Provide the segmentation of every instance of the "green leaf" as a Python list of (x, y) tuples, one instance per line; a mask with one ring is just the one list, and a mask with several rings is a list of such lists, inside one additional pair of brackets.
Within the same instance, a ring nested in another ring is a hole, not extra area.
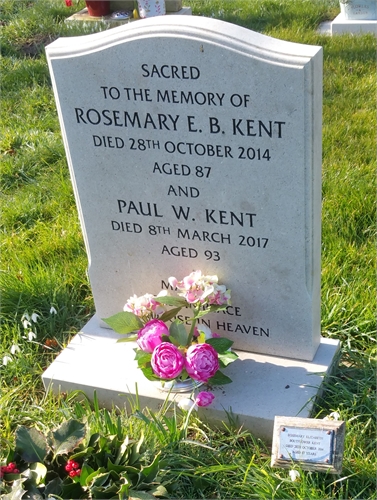
[(94, 473), (94, 469), (93, 469), (87, 464), (85, 462), (81, 468), (81, 473), (79, 477), (79, 481), (82, 486), (86, 486), (88, 483), (88, 481), (87, 480), (90, 475)]
[(128, 342), (135, 342), (137, 340), (138, 336), (137, 334), (133, 335), (129, 335), (129, 336), (125, 338), (121, 338), (117, 340), (117, 343)]
[(122, 474), (121, 473), (126, 471), (126, 467), (125, 465), (121, 465), (113, 464), (110, 459), (109, 457), (108, 459), (107, 466), (107, 470), (110, 472), (114, 471), (115, 472), (118, 474)]
[(170, 335), (170, 336), (178, 342), (178, 345), (185, 346), (187, 345), (188, 339), (188, 332), (187, 332), (185, 327), (182, 323), (177, 320), (170, 325), (169, 331)]
[(178, 314), (182, 308), (183, 307), (177, 307), (163, 313), (159, 318), (161, 321), (166, 322), (170, 320)]
[(226, 310), (229, 304), (226, 304), (222, 305), (211, 305), (209, 309), (209, 312), (214, 312), (219, 311)]
[(197, 311), (195, 315), (193, 317), (194, 321), (196, 319), (198, 319), (208, 314), (211, 311), (208, 309), (204, 309), (206, 310), (201, 310)]
[(155, 457), (153, 461), (150, 465), (146, 467), (142, 467), (140, 472), (143, 477), (143, 481), (147, 482), (148, 483), (152, 482), (155, 478), (159, 471), (159, 467), (160, 453), (158, 453)]
[(92, 486), (94, 487), (103, 486), (106, 482), (109, 476), (109, 473), (107, 472), (103, 473), (99, 473), (93, 480)]
[(59, 477), (55, 477), (55, 478), (48, 482), (46, 485), (44, 492), (45, 498), (53, 498), (53, 495), (58, 496), (60, 496), (62, 488), (62, 479)]
[(219, 360), (222, 365), (222, 367), (226, 367), (227, 366), (231, 363), (238, 359), (238, 355), (235, 353), (231, 351), (227, 351), (227, 352), (219, 354)]
[(135, 359), (138, 363), (138, 366), (141, 368), (145, 365), (151, 361), (152, 354), (141, 350), (142, 349), (135, 349)]
[(28, 428), (24, 426), (19, 426), (16, 430), (15, 436), (16, 438), (16, 451), (20, 453), (21, 457), (24, 461), (29, 463), (34, 462), (43, 462), (49, 450), (46, 438), (42, 433), (33, 428)]
[(119, 448), (115, 462), (116, 465), (121, 464), (123, 458), (127, 451), (128, 451), (130, 443), (129, 441), (129, 437), (127, 435), (126, 437)]
[[(118, 499), (121, 500), (128, 500), (129, 498), (129, 485), (127, 482), (126, 484), (122, 484), (119, 490), (118, 491)], [(127, 481), (125, 478), (123, 479), (126, 481)]]
[[(70, 458), (70, 459), (75, 460), (80, 459), (89, 455), (94, 451), (94, 447), (90, 446), (78, 452), (71, 455)], [(99, 434), (98, 437), (99, 439)]]
[(215, 377), (210, 378), (208, 382), (208, 384), (213, 385), (223, 385), (231, 383), (232, 381), (229, 377), (225, 375), (219, 370), (218, 370), (214, 376)]
[(210, 344), (216, 351), (217, 352), (221, 354), (226, 352), (233, 345), (233, 341), (230, 340), (226, 338), (211, 338), (206, 340), (206, 343)]
[(161, 304), (166, 305), (178, 307), (182, 308), (183, 307), (187, 307), (188, 305), (187, 301), (184, 298), (180, 297), (167, 296), (164, 296), (160, 297), (155, 297), (155, 301)]
[(29, 478), (32, 482), (34, 484), (37, 486), (41, 483), (44, 482), (45, 477), (47, 473), (47, 469), (45, 465), (39, 462), (34, 462), (30, 467), (30, 474)]
[(163, 342), (167, 342), (171, 343), (177, 347), (180, 347), (180, 344), (178, 340), (171, 336), (163, 335), (161, 338)]
[(80, 498), (83, 493), (83, 489), (79, 483), (64, 483), (63, 481), (62, 486), (61, 495), (59, 495), (63, 498), (72, 499), (76, 499)]
[(149, 493), (156, 497), (168, 497), (169, 495), (167, 489), (161, 484), (149, 490)]
[(103, 467), (101, 467), (97, 470), (92, 472), (86, 476), (85, 485), (88, 486), (88, 485), (93, 484), (94, 480), (99, 476), (102, 476), (106, 474), (106, 469)]
[(53, 442), (54, 452), (55, 456), (66, 454), (72, 451), (82, 442), (85, 437), (86, 433), (86, 425), (83, 423), (73, 419), (72, 419), (65, 422), (56, 430), (52, 432), (53, 438)]
[(3, 495), (1, 497), (2, 500), (21, 500), (21, 499), (25, 493), (25, 489), (24, 489), (22, 484), (24, 481), (24, 479), (18, 479), (13, 482), (13, 483), (11, 492)]
[(129, 500), (155, 500), (155, 497), (149, 493), (145, 491), (138, 491), (130, 489), (129, 492)]
[(139, 317), (132, 313), (127, 311), (123, 311), (116, 314), (108, 318), (102, 318), (104, 322), (108, 324), (114, 331), (120, 334), (128, 334), (139, 330), (143, 327), (143, 323)]
[(157, 381), (161, 379), (155, 375), (151, 367), (149, 366), (150, 367), (141, 368), (142, 371), (144, 375), (148, 380), (153, 381)]
[(210, 307), (203, 310), (199, 310), (195, 315), (193, 318), (194, 319), (198, 319), (210, 313), (212, 313), (221, 310), (226, 310), (227, 305), (220, 305), (222, 306), (216, 305), (211, 305)]

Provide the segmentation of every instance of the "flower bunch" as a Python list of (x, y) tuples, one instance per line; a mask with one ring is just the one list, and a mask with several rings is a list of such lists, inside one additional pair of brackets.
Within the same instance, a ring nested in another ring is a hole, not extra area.
[[(230, 383), (231, 379), (219, 370), (237, 359), (237, 355), (230, 350), (233, 342), (214, 333), (203, 324), (198, 324), (198, 320), (207, 313), (223, 310), (230, 304), (231, 293), (224, 285), (218, 285), (218, 276), (207, 276), (196, 270), (179, 281), (174, 277), (169, 278), (169, 283), (178, 293), (174, 296), (161, 292), (156, 296), (147, 294), (140, 297), (134, 296), (129, 299), (124, 307), (124, 311), (103, 320), (118, 333), (124, 334), (137, 333), (119, 341), (136, 341), (138, 347), (135, 350), (138, 366), (149, 380), (167, 381), (192, 379), (199, 384), (204, 383), (215, 385)], [(177, 318), (182, 308), (192, 309), (194, 315), (183, 322)]]

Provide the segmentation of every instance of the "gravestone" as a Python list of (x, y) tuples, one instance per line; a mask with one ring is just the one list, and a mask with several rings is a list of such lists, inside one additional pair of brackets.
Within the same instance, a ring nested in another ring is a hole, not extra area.
[[(322, 48), (280, 41), (214, 19), (166, 17), (137, 22), (94, 35), (56, 40), (46, 50), (73, 185), (89, 261), (89, 274), (97, 315), (44, 375), (44, 382), (76, 389), (63, 373), (65, 364), (88, 362), (85, 372), (95, 372), (96, 363), (106, 350), (112, 370), (117, 356), (127, 356), (127, 366), (134, 366), (131, 346), (114, 347), (116, 337), (100, 319), (121, 311), (128, 297), (168, 289), (168, 276), (180, 278), (199, 268), (205, 274), (218, 274), (220, 282), (232, 290), (232, 305), (224, 312), (208, 315), (203, 320), (212, 330), (233, 340), (243, 360), (228, 372), (235, 384), (245, 385), (245, 376), (250, 376), (250, 385), (259, 380), (260, 397), (264, 392), (262, 379), (272, 392), (284, 371), (299, 393), (283, 391), (269, 403), (284, 402), (285, 407), (275, 413), (294, 416), (313, 395), (307, 387), (323, 380), (305, 379), (309, 373), (328, 372), (339, 343), (320, 339), (321, 135)], [(82, 386), (103, 387), (115, 392), (132, 392), (130, 385), (146, 383), (133, 368), (129, 368), (127, 385), (109, 380), (106, 388), (89, 378)], [(251, 417), (249, 409), (238, 412), (254, 423), (260, 418), (272, 431), (274, 408), (263, 402), (265, 410)], [(239, 402), (228, 399), (218, 405), (235, 408), (258, 396), (258, 388), (249, 393), (238, 393)], [(223, 416), (220, 409), (211, 408), (213, 418)], [(83, 347), (88, 337), (91, 356)], [(66, 82), (75, 82), (75, 91)]]

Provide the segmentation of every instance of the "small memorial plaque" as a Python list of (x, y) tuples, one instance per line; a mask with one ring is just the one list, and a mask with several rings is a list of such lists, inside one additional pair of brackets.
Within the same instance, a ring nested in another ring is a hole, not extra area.
[(273, 441), (272, 460), (271, 465), (278, 467), (291, 467), (293, 462), (299, 462), (301, 467), (307, 470), (328, 471), (334, 473), (339, 473), (341, 469), (345, 429), (345, 423), (342, 421), (332, 421), (313, 419), (285, 417), (275, 417), (275, 421)]

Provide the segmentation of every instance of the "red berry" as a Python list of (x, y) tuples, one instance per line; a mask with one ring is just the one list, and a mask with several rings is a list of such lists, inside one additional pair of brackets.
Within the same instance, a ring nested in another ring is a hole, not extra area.
[(76, 476), (79, 476), (81, 473), (81, 469), (80, 468), (76, 470)]
[(71, 477), (75, 477), (76, 475), (76, 471), (75, 470), (71, 470), (69, 473), (70, 478)]
[(19, 469), (15, 468), (13, 471), (14, 474), (18, 474), (20, 472)]
[(73, 462), (72, 460), (71, 465), (73, 469), (78, 469), (80, 466), (78, 462), (74, 461)]
[(14, 462), (10, 462), (8, 465), (8, 469), (11, 470), (15, 469), (16, 465)]
[(72, 470), (72, 465), (68, 463), (67, 463), (65, 467), (65, 469), (67, 472), (71, 472)]

